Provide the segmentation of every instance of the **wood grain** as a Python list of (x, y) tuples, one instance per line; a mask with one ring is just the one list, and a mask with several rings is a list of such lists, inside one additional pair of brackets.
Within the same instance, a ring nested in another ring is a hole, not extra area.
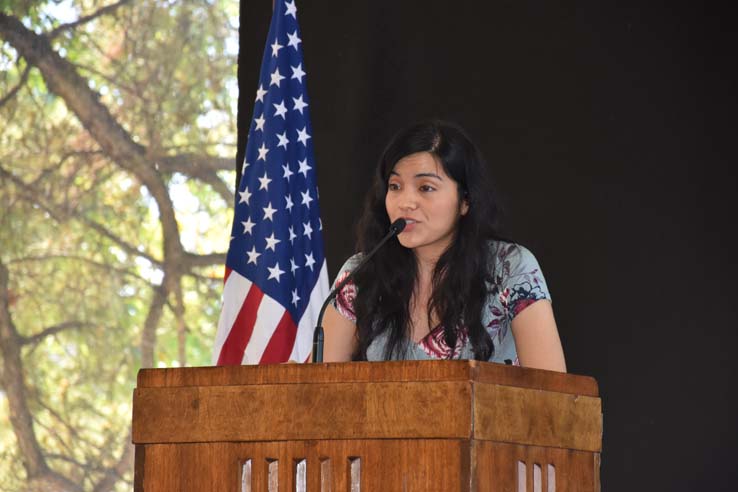
[(307, 364), (279, 364), (263, 366), (243, 366), (158, 369), (141, 369), (138, 374), (137, 388), (152, 387), (207, 386), (316, 383), (452, 381), (475, 381), (574, 394), (595, 397), (599, 395), (596, 381), (590, 377), (476, 361), (397, 361), (393, 362), (366, 362)]
[[(578, 491), (599, 492), (599, 454), (562, 449), (516, 445), (484, 441), (444, 440), (349, 440), (334, 441), (184, 444), (176, 445), (148, 445), (144, 479), (135, 481), (135, 492), (192, 491), (240, 491), (241, 465), (249, 458), (252, 462), (252, 491), (267, 491), (268, 463), (275, 459), (279, 464), (279, 491), (293, 491), (295, 483), (294, 462), (305, 459), (307, 464), (307, 483), (309, 491), (321, 491), (321, 478), (326, 480), (333, 491), (349, 491), (349, 458), (361, 457), (361, 490), (376, 491), (438, 491), (517, 492), (517, 462), (526, 463), (528, 491), (533, 491), (533, 464), (542, 466), (542, 490), (547, 491), (547, 465), (553, 465), (556, 470), (556, 492)], [(321, 477), (321, 461), (328, 459), (331, 464), (329, 477)]]
[(533, 465), (540, 464), (542, 471), (542, 492), (548, 490), (547, 466), (552, 465), (555, 469), (555, 492), (600, 492), (599, 481), (599, 454), (565, 449), (518, 445), (485, 441), (473, 441), (473, 451), (476, 466), (473, 471), (473, 484), (471, 489), (480, 492), (517, 492), (517, 468), (519, 460), (525, 464), (527, 471), (527, 490), (533, 492)]
[(477, 439), (594, 451), (600, 451), (602, 428), (601, 406), (598, 398), (491, 384), (441, 381), (408, 383), (352, 383), (143, 388), (135, 389), (133, 439), (136, 444), (149, 443), (329, 439), (388, 438), (462, 438), (471, 436)]
[(133, 440), (136, 445), (134, 491), (241, 491), (242, 463), (251, 459), (251, 491), (268, 490), (269, 463), (278, 470), (274, 478), (280, 491), (294, 491), (296, 463), (305, 460), (308, 491), (349, 491), (352, 459), (360, 460), (362, 491), (517, 491), (517, 463), (525, 463), (527, 490), (533, 492), (535, 464), (542, 466), (538, 484), (546, 491), (549, 464), (555, 468), (556, 491), (600, 491), (599, 470), (602, 429), (601, 405), (596, 382), (590, 378), (469, 361), (424, 361), (416, 362), (364, 363), (144, 370), (139, 373), (139, 387), (134, 391)]
[(471, 426), (471, 384), (467, 382), (429, 382), (425, 383), (302, 384), (199, 387), (140, 388), (134, 391), (133, 426), (133, 441), (138, 444), (151, 443), (328, 439), (385, 438), (439, 438), (468, 437)]
[(305, 458), (307, 465), (307, 483), (309, 491), (321, 491), (321, 460), (330, 459), (331, 476), (327, 478), (333, 491), (349, 491), (350, 458), (361, 457), (361, 491), (443, 491), (464, 490), (470, 482), (468, 461), (469, 445), (461, 440), (357, 440), (326, 441), (242, 443), (220, 443), (148, 445), (143, 481), (136, 481), (135, 492), (241, 491), (241, 465), (249, 458), (252, 462), (252, 491), (267, 491), (268, 460), (277, 460), (279, 464), (279, 491), (293, 491), (295, 486), (294, 462)]
[(599, 398), (489, 384), (474, 384), (474, 430), (473, 435), (474, 439), (564, 448), (597, 452), (601, 451), (602, 429), (601, 402)]

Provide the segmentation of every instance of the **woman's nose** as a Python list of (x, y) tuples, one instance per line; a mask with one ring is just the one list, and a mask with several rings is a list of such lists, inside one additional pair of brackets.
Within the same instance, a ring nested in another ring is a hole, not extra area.
[(407, 191), (401, 194), (399, 202), (400, 208), (404, 210), (414, 210), (417, 206), (417, 198), (414, 193)]

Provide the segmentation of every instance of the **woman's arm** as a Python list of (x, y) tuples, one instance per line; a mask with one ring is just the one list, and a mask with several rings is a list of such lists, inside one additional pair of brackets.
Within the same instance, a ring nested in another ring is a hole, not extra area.
[(351, 361), (352, 357), (357, 345), (357, 328), (355, 324), (341, 314), (330, 304), (325, 312), (323, 320), (324, 336), (324, 349), (323, 358), (325, 362), (344, 362)]
[(528, 306), (512, 319), (512, 330), (515, 341), (518, 357), (521, 365), (525, 367), (544, 369), (562, 372), (566, 372), (566, 366), (563, 351), (550, 301), (543, 299)]

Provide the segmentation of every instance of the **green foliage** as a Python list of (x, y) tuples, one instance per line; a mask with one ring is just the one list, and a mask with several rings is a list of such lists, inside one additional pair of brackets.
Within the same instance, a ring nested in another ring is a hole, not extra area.
[[(21, 350), (22, 368), (36, 436), (50, 467), (88, 491), (120, 457), (127, 442), (131, 416), (131, 394), (144, 352), (141, 345), (155, 293), (162, 281), (164, 232), (159, 221), (159, 210), (148, 189), (120, 163), (113, 160), (80, 124), (63, 99), (49, 92), (40, 70), (31, 67), (24, 82), (26, 62), (4, 39), (0, 44), (0, 100), (20, 85), (20, 89), (0, 107), (0, 260), (10, 270), (10, 313), (17, 332), (28, 341)], [(0, 11), (16, 16), (36, 33), (57, 31), (52, 40), (53, 49), (72, 63), (125, 131), (152, 156), (192, 154), (232, 158), (235, 154), (235, 103), (238, 0), (136, 0), (67, 30), (63, 26), (115, 2), (95, 0), (64, 0), (58, 1), (0, 0)], [(207, 184), (191, 178), (184, 171), (162, 174), (174, 205), (183, 246), (192, 254), (222, 253), (227, 249), (231, 206)], [(217, 261), (209, 266), (189, 267), (181, 278), (186, 334), (185, 352), (187, 365), (208, 365), (219, 312), (223, 265)], [(0, 490), (20, 490), (26, 480), (22, 457), (9, 418), (5, 387), (0, 392)], [(180, 365), (175, 294), (170, 292), (155, 333), (154, 365)], [(130, 490), (133, 470), (129, 470), (114, 490)], [(229, 186), (234, 180), (230, 172), (220, 178)], [(63, 328), (36, 339), (52, 326)]]

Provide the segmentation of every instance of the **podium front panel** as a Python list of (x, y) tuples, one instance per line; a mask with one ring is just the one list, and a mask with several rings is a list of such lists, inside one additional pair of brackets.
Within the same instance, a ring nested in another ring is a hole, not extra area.
[(136, 445), (135, 492), (182, 491), (287, 492), (436, 491), (517, 492), (600, 491), (599, 470), (602, 430), (601, 403), (596, 382), (592, 378), (471, 361), (409, 361), (380, 363), (304, 364), (141, 370), (133, 397), (133, 441)]
[(262, 492), (282, 491), (287, 492), (299, 491), (298, 483), (306, 485), (306, 491), (327, 492), (382, 491), (436, 491), (440, 492), (469, 490), (470, 448), (467, 440), (412, 439), (408, 440), (331, 440), (292, 442), (165, 444), (137, 446), (136, 492), (207, 491)]

